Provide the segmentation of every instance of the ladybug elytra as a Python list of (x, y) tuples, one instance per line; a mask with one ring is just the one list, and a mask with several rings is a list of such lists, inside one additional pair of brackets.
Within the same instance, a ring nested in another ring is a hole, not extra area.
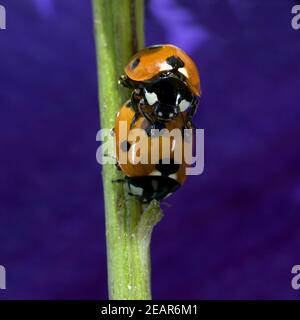
[[(152, 123), (156, 121), (161, 122), (171, 121), (179, 115), (187, 125), (197, 109), (198, 99), (201, 95), (200, 79), (197, 67), (191, 58), (183, 51), (175, 46), (167, 44), (148, 47), (140, 51), (133, 56), (125, 68), (125, 75), (121, 76), (120, 83), (124, 86), (133, 89), (131, 101), (132, 107), (137, 114), (141, 114)], [(132, 121), (134, 125), (135, 117)]]
[[(175, 160), (175, 150), (176, 143), (182, 143), (182, 136), (171, 139), (170, 149), (168, 153), (168, 162), (163, 156), (162, 148), (163, 144), (162, 140), (169, 137), (160, 136), (154, 137), (148, 133), (152, 125), (147, 119), (140, 115), (132, 128), (131, 123), (135, 115), (131, 107), (131, 102), (127, 101), (120, 109), (116, 117), (114, 130), (116, 149), (116, 155), (118, 166), (123, 172), (128, 185), (129, 191), (132, 195), (137, 196), (142, 202), (147, 203), (154, 199), (160, 201), (170, 195), (182, 185), (186, 178), (185, 170), (186, 166), (183, 156), (179, 164)], [(130, 138), (130, 133), (135, 129), (139, 129), (143, 131), (146, 138), (145, 143), (138, 146), (138, 141), (134, 139)], [(176, 121), (172, 123), (166, 123), (160, 130), (164, 128), (170, 131), (175, 128), (178, 128), (178, 124)], [(123, 137), (120, 131), (122, 121), (126, 124), (126, 135)], [(158, 150), (150, 147), (157, 144), (151, 144), (151, 139), (157, 139)], [(139, 152), (139, 159), (146, 159), (145, 163), (140, 162), (136, 163), (135, 159)], [(156, 155), (157, 162), (153, 163), (151, 161), (154, 152), (159, 152)], [(124, 163), (120, 162), (120, 158), (127, 159)]]

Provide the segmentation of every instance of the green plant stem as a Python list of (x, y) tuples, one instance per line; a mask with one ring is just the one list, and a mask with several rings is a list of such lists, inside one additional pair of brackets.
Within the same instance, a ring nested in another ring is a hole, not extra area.
[[(149, 248), (152, 230), (154, 226), (161, 218), (162, 214), (158, 203), (154, 201), (145, 209), (139, 201), (133, 197), (129, 196), (126, 184), (112, 182), (115, 180), (122, 179), (122, 175), (114, 165), (107, 164), (102, 167), (105, 207), (109, 294), (110, 299), (151, 299), (150, 273), (151, 273)], [(118, 86), (117, 81), (130, 57), (139, 49), (143, 47), (144, 40), (143, 35), (143, 0), (93, 0), (96, 47), (98, 66), (99, 91), (101, 128), (113, 128), (116, 114), (120, 107), (130, 97), (130, 92)]]

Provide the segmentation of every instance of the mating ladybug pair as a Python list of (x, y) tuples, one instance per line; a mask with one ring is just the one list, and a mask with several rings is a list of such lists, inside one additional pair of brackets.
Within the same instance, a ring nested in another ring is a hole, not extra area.
[[(150, 139), (159, 139), (158, 143), (161, 150), (163, 136), (155, 137), (151, 136), (152, 129), (179, 129), (192, 128), (191, 120), (197, 109), (198, 99), (201, 95), (200, 80), (197, 68), (192, 59), (180, 49), (172, 45), (159, 45), (145, 48), (133, 56), (125, 68), (125, 74), (120, 79), (120, 84), (132, 90), (131, 99), (122, 106), (116, 117), (114, 132), (115, 132), (118, 167), (122, 170), (128, 183), (130, 193), (140, 198), (142, 202), (147, 203), (154, 199), (160, 201), (180, 187), (186, 178), (185, 172), (186, 164), (182, 156), (181, 163), (174, 159), (174, 148), (177, 143), (182, 142), (173, 139), (168, 161), (162, 158), (161, 151), (158, 157), (158, 161), (153, 164), (134, 163), (137, 147), (137, 142), (130, 139), (129, 134), (132, 129), (141, 129), (146, 131), (148, 140), (143, 151), (143, 147), (139, 149), (139, 158), (151, 158)], [(120, 141), (119, 129), (121, 121), (126, 121), (128, 134), (126, 140)], [(134, 160), (122, 165), (119, 159), (125, 155), (129, 159)], [(182, 134), (180, 139), (184, 139)]]

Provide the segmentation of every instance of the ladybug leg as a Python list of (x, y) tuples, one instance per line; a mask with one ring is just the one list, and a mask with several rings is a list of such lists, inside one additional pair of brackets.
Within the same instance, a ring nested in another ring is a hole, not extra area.
[(141, 99), (138, 105), (139, 113), (140, 111), (141, 115), (151, 123), (151, 125), (154, 125), (155, 121), (151, 116), (151, 115), (145, 112), (143, 108), (144, 105), (145, 107), (145, 104), (144, 99)]
[(132, 129), (134, 126), (136, 122), (140, 116), (139, 112), (136, 112), (132, 120), (130, 125), (130, 129)]
[(153, 126), (155, 122), (154, 123), (153, 119), (140, 108), (140, 110), (139, 108), (140, 112), (144, 118), (148, 120)]
[(194, 115), (196, 112), (198, 108), (198, 100), (195, 96), (191, 104), (191, 111), (189, 117), (190, 120)]
[(138, 85), (137, 82), (134, 81), (129, 78), (125, 75), (121, 75), (118, 82), (120, 86), (121, 85), (126, 88), (133, 89), (137, 88)]
[(124, 179), (114, 179), (113, 178), (112, 183), (124, 183), (127, 181)]
[(140, 102), (144, 99), (143, 98), (140, 94), (140, 89), (136, 89), (132, 92), (131, 97), (131, 106), (134, 111), (137, 112), (139, 111), (139, 106)]
[(121, 169), (117, 161), (115, 164), (117, 170), (120, 171), (121, 171)]
[(121, 75), (121, 77), (119, 79), (118, 83), (124, 87), (127, 88), (132, 88), (132, 87), (131, 83), (126, 75)]
[(195, 125), (193, 123), (190, 118), (189, 118), (186, 123), (185, 125), (185, 129), (190, 129), (194, 130), (195, 129)]
[(140, 89), (137, 89), (133, 91), (131, 97), (131, 108), (134, 110), (135, 114), (132, 120), (130, 125), (130, 129), (132, 129), (134, 126), (136, 122), (142, 113), (139, 107), (139, 105), (142, 100), (142, 96), (139, 95), (140, 91)]

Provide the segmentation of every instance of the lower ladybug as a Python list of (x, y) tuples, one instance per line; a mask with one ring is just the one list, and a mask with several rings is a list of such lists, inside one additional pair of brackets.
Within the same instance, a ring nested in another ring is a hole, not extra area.
[[(125, 175), (125, 179), (128, 183), (129, 193), (137, 197), (144, 203), (148, 203), (153, 199), (160, 201), (177, 190), (183, 184), (186, 179), (186, 165), (181, 151), (180, 159), (176, 158), (175, 162), (176, 148), (177, 144), (183, 142), (182, 130), (179, 130), (180, 134), (175, 137), (164, 135), (161, 130), (158, 135), (152, 135), (149, 130), (153, 129), (153, 124), (141, 115), (137, 120), (132, 128), (131, 123), (136, 114), (131, 106), (131, 101), (127, 101), (121, 108), (116, 117), (114, 130), (116, 149), (117, 166), (122, 170)], [(159, 130), (165, 129), (170, 130), (176, 129), (182, 123), (178, 120), (163, 124), (158, 124), (154, 127)], [(168, 158), (165, 157), (165, 153), (161, 150), (164, 143), (163, 139), (170, 139), (169, 142)], [(139, 129), (138, 133), (142, 135), (145, 140), (141, 141), (132, 135), (134, 129)], [(153, 163), (150, 161), (153, 157), (157, 160)], [(139, 159), (138, 163), (136, 160), (137, 156)]]
[[(166, 122), (172, 120), (180, 114), (185, 122), (188, 123), (196, 111), (198, 103), (198, 99), (201, 95), (200, 79), (197, 67), (193, 60), (181, 49), (169, 44), (148, 47), (140, 51), (133, 56), (125, 67), (125, 73), (120, 79), (120, 83), (124, 86), (133, 89), (131, 101), (133, 109), (137, 114), (141, 114), (151, 122), (157, 121), (162, 122)], [(133, 124), (138, 116), (133, 119)]]

